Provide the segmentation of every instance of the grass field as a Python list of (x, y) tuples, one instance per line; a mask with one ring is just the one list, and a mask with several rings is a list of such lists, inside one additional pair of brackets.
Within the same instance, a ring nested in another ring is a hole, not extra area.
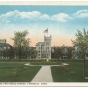
[(31, 82), (31, 81), (37, 73), (41, 67), (39, 66), (35, 67), (31, 66), (32, 67), (28, 66), (24, 66), (25, 62), (0, 62), (0, 82)]
[[(56, 61), (44, 62), (46, 61), (36, 61), (38, 62), (33, 61), (29, 62), (29, 61), (19, 61), (21, 62), (17, 61), (1, 60), (0, 63), (0, 82), (31, 82), (31, 81), (37, 73), (40, 70), (41, 66), (26, 66), (23, 64), (30, 62), (28, 63), (30, 63), (34, 65), (57, 65), (57, 64), (59, 65), (63, 63), (67, 63), (70, 65), (66, 66), (52, 66), (51, 69), (53, 80), (55, 82), (88, 82), (88, 79), (84, 79), (83, 76), (83, 61), (73, 60), (72, 62), (72, 60)], [(88, 78), (88, 61), (86, 61), (86, 75)]]
[[(52, 68), (51, 66), (51, 70), (54, 82), (88, 82), (88, 79), (84, 79), (83, 76), (83, 61), (66, 61), (64, 62), (70, 64), (68, 66), (64, 66), (60, 67), (59, 66), (57, 67), (53, 66)], [(86, 61), (86, 68), (85, 72), (87, 73), (84, 75), (88, 77), (88, 61)]]

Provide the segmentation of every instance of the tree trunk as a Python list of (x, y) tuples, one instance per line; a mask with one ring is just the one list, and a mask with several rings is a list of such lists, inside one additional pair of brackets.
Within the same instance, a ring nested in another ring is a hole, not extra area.
[(20, 45), (19, 52), (19, 62), (21, 59), (21, 47)]

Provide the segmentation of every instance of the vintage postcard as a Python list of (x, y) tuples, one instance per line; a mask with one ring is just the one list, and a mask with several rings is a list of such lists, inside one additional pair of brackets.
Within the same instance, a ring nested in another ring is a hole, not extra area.
[(49, 86), (53, 87), (57, 87), (57, 86), (62, 87), (66, 87), (73, 86), (71, 87), (80, 86), (78, 87), (88, 86), (88, 34), (88, 2), (82, 2), (84, 1), (78, 2), (73, 1), (75, 2), (49, 1), (39, 1), (31, 2), (33, 1), (27, 2), (29, 1), (15, 2), (11, 2), (7, 1), (9, 2), (0, 2), (0, 87), (5, 86), (13, 86), (17, 87), (26, 86), (34, 87), (38, 86), (45, 87)]

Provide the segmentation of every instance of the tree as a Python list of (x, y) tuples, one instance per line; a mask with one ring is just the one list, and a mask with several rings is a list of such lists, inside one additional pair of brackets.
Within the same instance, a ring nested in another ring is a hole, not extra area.
[(61, 58), (62, 56), (62, 52), (60, 48), (58, 48), (58, 58)]
[(78, 49), (80, 49), (81, 54), (82, 52), (83, 57), (85, 57), (87, 48), (88, 48), (88, 30), (87, 32), (84, 28), (83, 33), (82, 32), (78, 30), (76, 34), (76, 38), (77, 39), (73, 40), (72, 41), (75, 47), (76, 45)]
[(32, 58), (36, 58), (38, 52), (36, 52), (38, 51), (32, 48), (30, 52), (30, 57)]
[(54, 49), (54, 58), (57, 59), (61, 58), (62, 53), (60, 47), (59, 49), (58, 47)]
[(68, 49), (68, 58), (71, 59), (72, 57), (72, 48), (70, 46)]
[(54, 46), (51, 53), (52, 57), (52, 58), (57, 59), (61, 58), (62, 54), (62, 52), (60, 48), (58, 47), (56, 47)]
[(88, 53), (87, 51), (88, 47), (88, 30), (87, 32), (84, 28), (83, 32), (79, 31), (80, 30), (76, 31), (79, 33), (76, 33), (76, 40), (72, 40), (72, 41), (75, 47), (76, 45), (80, 50), (82, 53), (84, 59), (84, 63), (83, 76), (85, 79), (85, 59), (86, 53)]
[(24, 59), (28, 59), (29, 57), (29, 47), (25, 47), (23, 48), (22, 49), (22, 58)]
[(11, 45), (9, 50), (8, 48), (8, 53), (10, 61), (14, 56), (14, 51)]
[(29, 38), (26, 38), (29, 33), (26, 29), (25, 31), (19, 32), (15, 32), (14, 34), (14, 38), (11, 39), (14, 40), (14, 46), (17, 47), (18, 51), (19, 60), (21, 60), (22, 51), (22, 47), (23, 48), (27, 46), (29, 46), (30, 40)]
[(65, 57), (67, 60), (67, 56), (68, 52), (67, 47), (66, 48), (63, 44), (62, 51), (62, 56), (63, 60)]
[(57, 59), (58, 57), (58, 50), (55, 46), (54, 48), (54, 59)]

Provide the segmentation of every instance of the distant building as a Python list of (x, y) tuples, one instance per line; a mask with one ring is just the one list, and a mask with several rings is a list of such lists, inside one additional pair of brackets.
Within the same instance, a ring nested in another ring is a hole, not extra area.
[(8, 57), (8, 49), (12, 48), (11, 47), (11, 45), (7, 43), (6, 44), (6, 39), (0, 39), (0, 57), (3, 58)]
[(37, 58), (38, 59), (47, 59), (45, 58), (50, 59), (51, 59), (51, 41), (52, 37), (51, 36), (49, 37), (44, 36), (44, 42), (40, 42), (36, 43), (36, 50), (38, 51)]
[(50, 48), (52, 49), (51, 55), (52, 57), (50, 58), (55, 59), (72, 59), (73, 55), (72, 57), (72, 52), (74, 48), (69, 46), (55, 46)]
[[(28, 46), (26, 46), (22, 48), (21, 57), (21, 59), (34, 59), (32, 57), (35, 53), (32, 51), (36, 51), (36, 47)], [(14, 59), (18, 59), (19, 58), (18, 51), (19, 53), (18, 48), (18, 47), (13, 47), (14, 51)]]
[(0, 39), (0, 43), (6, 43), (6, 39)]

